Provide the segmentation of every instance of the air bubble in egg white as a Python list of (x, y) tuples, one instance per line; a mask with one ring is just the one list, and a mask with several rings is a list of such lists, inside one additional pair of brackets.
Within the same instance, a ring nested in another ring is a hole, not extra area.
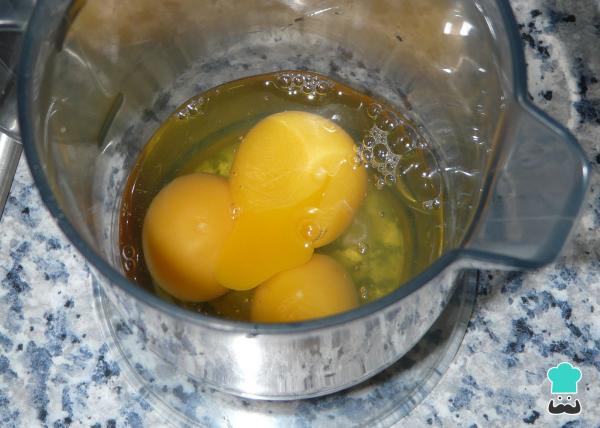
[(439, 208), (441, 204), (440, 203), (439, 199), (436, 198), (434, 199), (423, 202), (423, 207), (430, 210)]
[(357, 246), (358, 246), (358, 250), (361, 255), (365, 255), (368, 251), (369, 247), (368, 246), (365, 242), (361, 241), (360, 241)]
[(137, 255), (137, 253), (134, 247), (130, 245), (129, 245), (122, 247), (122, 256), (126, 259), (132, 259), (136, 257)]
[(362, 300), (365, 301), (368, 299), (368, 291), (367, 287), (363, 286), (361, 286), (359, 290), (360, 295)]
[(285, 88), (289, 87), (292, 82), (292, 81), (291, 77), (287, 74), (282, 74), (277, 77), (277, 84), (281, 87)]
[(361, 152), (361, 156), (364, 162), (368, 164), (370, 164), (373, 157), (373, 153), (371, 149), (365, 149)]
[(404, 127), (400, 127), (388, 138), (388, 145), (391, 151), (395, 154), (399, 155), (411, 149), (413, 144), (414, 138), (411, 138), (407, 129), (411, 129)]
[(395, 174), (396, 164), (397, 166), (397, 160), (396, 162), (390, 159), (385, 165), (385, 167), (384, 169), (386, 173), (391, 174)]
[(311, 242), (315, 241), (321, 237), (322, 233), (320, 225), (318, 223), (309, 221), (301, 225), (301, 234), (303, 238)]
[(383, 109), (382, 106), (376, 103), (373, 103), (368, 106), (367, 111), (368, 116), (372, 119), (376, 119)]
[(287, 90), (288, 95), (293, 96), (297, 95), (301, 93), (307, 96), (308, 100), (313, 100), (318, 96), (322, 96), (327, 95), (334, 86), (332, 82), (313, 74), (305, 73), (284, 73), (277, 76), (276, 81), (279, 88)]
[(135, 269), (136, 265), (135, 261), (131, 259), (127, 259), (124, 263), (124, 269), (128, 272), (132, 271)]
[(389, 132), (396, 128), (400, 123), (398, 118), (393, 112), (386, 110), (379, 115), (376, 120), (376, 126), (380, 129), (384, 131)]
[(373, 158), (376, 162), (381, 163), (385, 163), (387, 159), (388, 151), (388, 149), (386, 145), (380, 143), (375, 146), (373, 150), (374, 157)]
[(376, 141), (371, 135), (367, 135), (363, 140), (363, 146), (367, 148), (371, 148), (375, 145)]
[(315, 88), (313, 84), (309, 82), (306, 82), (302, 87), (302, 89), (305, 94), (309, 94), (314, 91)]
[(396, 176), (392, 174), (387, 174), (384, 179), (386, 185), (391, 186), (396, 183)]
[(316, 92), (321, 95), (325, 95), (329, 90), (330, 85), (327, 82), (323, 81), (319, 81), (317, 85), (316, 86)]

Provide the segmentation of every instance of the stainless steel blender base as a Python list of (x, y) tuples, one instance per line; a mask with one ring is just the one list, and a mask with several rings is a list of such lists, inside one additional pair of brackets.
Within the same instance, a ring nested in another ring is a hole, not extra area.
[(118, 362), (128, 386), (143, 395), (149, 404), (166, 425), (179, 426), (233, 426), (288, 427), (295, 426), (328, 427), (335, 426), (352, 427), (388, 427), (394, 425), (410, 412), (430, 393), (452, 361), (464, 336), (475, 301), (478, 273), (468, 272), (461, 276), (453, 297), (440, 317), (428, 332), (410, 352), (389, 368), (367, 381), (347, 390), (320, 398), (294, 401), (274, 402), (243, 399), (217, 391), (181, 373), (178, 368), (166, 363), (149, 367), (147, 362), (157, 360), (144, 355), (150, 350), (144, 350), (134, 355), (125, 353), (124, 349), (141, 349), (141, 345), (120, 346), (127, 341), (136, 341), (144, 332), (131, 330), (122, 323), (102, 291), (94, 280), (95, 307), (112, 357)]

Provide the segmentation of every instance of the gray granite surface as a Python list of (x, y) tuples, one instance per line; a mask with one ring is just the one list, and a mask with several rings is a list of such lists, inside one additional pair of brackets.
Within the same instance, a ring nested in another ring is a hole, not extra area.
[[(582, 219), (562, 257), (555, 264), (534, 272), (490, 272), (484, 274), (468, 330), (456, 357), (431, 394), (402, 421), (400, 426), (459, 426), (463, 427), (528, 426), (600, 427), (600, 222), (600, 181), (596, 172), (600, 164), (600, 5), (597, 1), (517, 0), (512, 3), (520, 25), (529, 68), (530, 93), (533, 101), (572, 130), (587, 151), (592, 166), (592, 186)], [(91, 286), (91, 277), (85, 262), (60, 232), (40, 200), (26, 166), (22, 160), (0, 226), (0, 426), (54, 426), (130, 427), (163, 426), (164, 418), (151, 408), (143, 393), (123, 381), (123, 369), (110, 353), (98, 327)], [(551, 395), (546, 370), (565, 360), (582, 369), (578, 393), (583, 409), (580, 415), (549, 415), (546, 409)]]

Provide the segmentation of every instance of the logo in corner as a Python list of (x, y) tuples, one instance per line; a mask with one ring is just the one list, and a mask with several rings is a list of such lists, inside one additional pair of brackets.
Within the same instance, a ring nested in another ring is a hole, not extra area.
[(582, 379), (582, 373), (580, 369), (573, 366), (567, 362), (563, 362), (548, 370), (547, 377), (551, 383), (551, 395), (558, 395), (556, 399), (553, 396), (548, 405), (548, 412), (555, 415), (562, 414), (569, 414), (573, 415), (581, 413), (582, 408), (579, 399), (576, 399), (572, 402), (573, 395), (577, 394), (577, 383)]

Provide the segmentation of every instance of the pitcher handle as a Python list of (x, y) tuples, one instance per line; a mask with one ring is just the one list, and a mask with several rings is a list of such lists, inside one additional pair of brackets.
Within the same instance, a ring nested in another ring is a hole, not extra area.
[(549, 263), (558, 256), (568, 238), (581, 210), (589, 182), (589, 164), (584, 152), (574, 137), (565, 129), (544, 113), (532, 106), (516, 104), (507, 110), (504, 119), (503, 134), (497, 138), (514, 143), (506, 159), (497, 158), (487, 188), (483, 203), (466, 244), (466, 254), (471, 258), (491, 263), (496, 266), (521, 269), (536, 268)]

